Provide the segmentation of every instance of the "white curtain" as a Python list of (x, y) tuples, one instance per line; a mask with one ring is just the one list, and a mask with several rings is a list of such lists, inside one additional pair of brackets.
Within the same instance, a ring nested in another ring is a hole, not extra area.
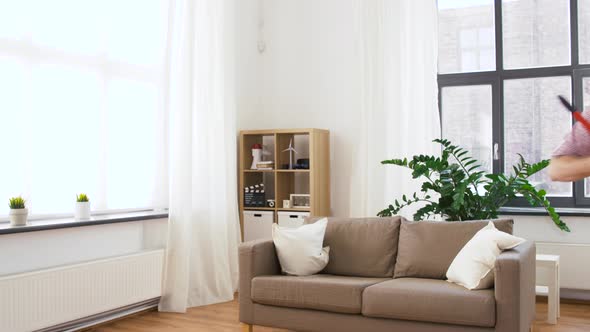
[[(431, 140), (440, 136), (440, 126), (437, 102), (437, 11), (436, 0), (356, 0), (358, 43), (360, 58), (360, 87), (362, 94), (360, 137), (355, 154), (356, 162), (351, 193), (351, 216), (374, 216), (396, 198), (419, 190), (420, 183), (411, 179), (410, 172), (395, 166), (380, 165), (381, 160), (408, 157), (418, 154), (436, 154), (441, 151)], [(403, 210), (403, 216), (411, 218), (416, 208)]]
[(167, 103), (170, 117), (170, 178), (169, 231), (163, 293), (159, 309), (163, 311), (183, 312), (190, 307), (232, 300), (237, 287), (238, 275), (237, 254), (239, 239), (239, 229), (236, 190), (237, 185), (236, 164), (236, 119), (234, 101), (233, 29), (234, 13), (232, 0), (177, 0), (171, 2), (168, 50), (169, 72), (168, 78), (169, 94)]

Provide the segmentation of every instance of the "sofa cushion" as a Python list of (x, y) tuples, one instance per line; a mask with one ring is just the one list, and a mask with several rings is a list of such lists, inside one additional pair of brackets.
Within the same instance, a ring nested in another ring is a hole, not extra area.
[[(367, 277), (391, 277), (393, 274), (398, 245), (399, 229), (401, 222), (400, 216), (384, 218), (329, 218), (323, 245), (330, 247), (329, 262), (321, 273), (337, 275)], [(313, 222), (318, 219), (310, 219), (306, 222)]]
[(363, 293), (362, 304), (362, 314), (369, 317), (408, 320), (473, 326), (490, 327), (495, 326), (495, 301), (493, 289), (481, 290), (468, 290), (458, 285), (442, 280), (414, 278), (401, 278), (387, 281), (366, 288)]
[(329, 247), (322, 248), (327, 222), (327, 217), (315, 223), (295, 228), (289, 228), (279, 227), (276, 223), (272, 224), (272, 236), (278, 258), (283, 272), (290, 275), (312, 275), (318, 273), (327, 265), (329, 258)]
[(359, 314), (361, 310), (362, 291), (368, 286), (391, 279), (379, 278), (349, 277), (320, 274), (309, 276), (262, 276), (256, 277), (252, 280), (251, 297), (254, 302), (262, 304), (286, 307), (311, 309), (342, 313)]
[[(489, 221), (439, 222), (423, 221), (411, 222), (405, 220), (401, 223), (397, 257), (395, 267), (394, 278), (409, 277), (440, 279), (445, 279), (447, 270), (458, 253), (471, 238), (480, 230), (486, 226)], [(512, 234), (513, 221), (508, 219), (494, 221), (495, 227), (501, 231)]]

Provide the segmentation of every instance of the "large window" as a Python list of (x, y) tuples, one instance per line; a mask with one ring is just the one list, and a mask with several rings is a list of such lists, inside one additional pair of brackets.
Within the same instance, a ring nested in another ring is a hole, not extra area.
[[(443, 136), (469, 149), (482, 163), (483, 168), (496, 173), (509, 172), (521, 153), (530, 163), (550, 158), (553, 150), (559, 146), (573, 124), (572, 116), (559, 103), (557, 95), (565, 95), (579, 108), (590, 111), (590, 0), (438, 0), (439, 14), (439, 72), (438, 79)], [(571, 183), (551, 182), (545, 171), (530, 179), (537, 187), (546, 189), (553, 205), (567, 207), (590, 206), (590, 180)]]
[(0, 1), (0, 141), (2, 145), (2, 157), (0, 163), (0, 216), (8, 214), (8, 197), (22, 195), (28, 202), (29, 213), (35, 215), (71, 213), (76, 193), (88, 193), (94, 210), (131, 209), (165, 205), (166, 131), (163, 98), (165, 40), (167, 31), (167, 6), (165, 1), (155, 0), (125, 1), (111, 0), (89, 1), (63, 0), (41, 1)]

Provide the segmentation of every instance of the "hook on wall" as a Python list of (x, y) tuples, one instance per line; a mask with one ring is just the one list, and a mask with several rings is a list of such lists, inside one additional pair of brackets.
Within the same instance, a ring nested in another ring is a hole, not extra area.
[(264, 33), (265, 21), (265, 16), (264, 12), (265, 8), (265, 1), (263, 0), (259, 0), (258, 3), (258, 38), (257, 47), (258, 51), (260, 54), (264, 53), (266, 49), (266, 45)]
[(264, 53), (266, 49), (266, 42), (261, 39), (258, 40), (257, 47), (260, 54)]

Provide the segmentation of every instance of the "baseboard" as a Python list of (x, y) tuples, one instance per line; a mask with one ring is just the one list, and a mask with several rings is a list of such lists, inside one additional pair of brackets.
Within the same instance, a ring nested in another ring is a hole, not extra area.
[(159, 297), (127, 306), (105, 312), (54, 326), (35, 331), (37, 332), (65, 332), (84, 331), (97, 326), (143, 312), (153, 310), (157, 308), (160, 298)]
[[(590, 304), (590, 290), (574, 289), (565, 288), (560, 288), (560, 303), (583, 304)], [(546, 303), (547, 301), (547, 296), (541, 295), (537, 295), (536, 298), (537, 302)]]

